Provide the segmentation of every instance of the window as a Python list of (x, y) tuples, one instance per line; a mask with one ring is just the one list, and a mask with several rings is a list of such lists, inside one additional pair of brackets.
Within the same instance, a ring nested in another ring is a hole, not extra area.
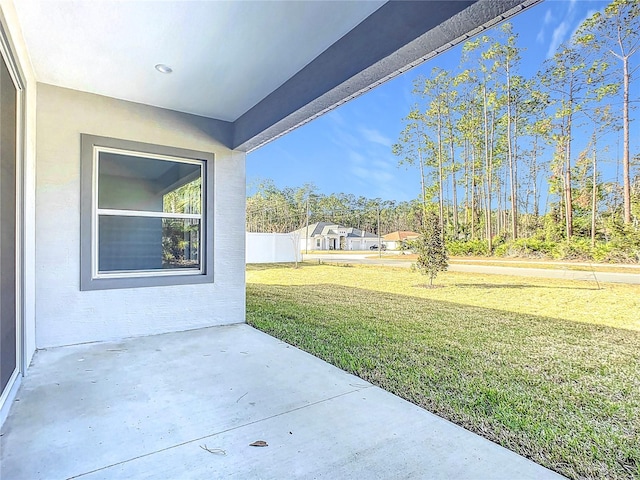
[(207, 211), (212, 212), (212, 184), (213, 154), (86, 135), (82, 135), (81, 258), (81, 290), (213, 282), (212, 244), (213, 236), (212, 222), (207, 221)]
[(319, 248), (321, 244), (321, 240), (319, 239), (317, 239), (316, 242), (316, 247), (318, 247)]

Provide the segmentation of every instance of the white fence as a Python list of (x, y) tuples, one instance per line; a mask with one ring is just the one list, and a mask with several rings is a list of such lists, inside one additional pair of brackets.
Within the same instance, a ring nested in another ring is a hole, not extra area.
[(300, 253), (297, 248), (299, 240), (297, 235), (289, 233), (254, 233), (246, 232), (246, 263), (267, 263), (290, 262), (295, 262), (297, 255), (298, 262), (300, 259)]

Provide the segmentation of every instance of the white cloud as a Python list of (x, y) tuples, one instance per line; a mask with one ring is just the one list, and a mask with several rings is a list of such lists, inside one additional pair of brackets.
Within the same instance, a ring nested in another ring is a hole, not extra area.
[(374, 166), (381, 169), (388, 169), (391, 167), (389, 163), (387, 161), (383, 160), (374, 160), (373, 163)]
[(545, 17), (543, 21), (544, 25), (546, 25), (550, 24), (554, 17), (551, 11), (551, 9), (547, 9), (546, 14), (545, 12)]
[(553, 31), (551, 41), (547, 53), (547, 58), (551, 58), (556, 52), (556, 51), (560, 45), (566, 38), (567, 33), (569, 29), (569, 22), (565, 20), (560, 23)]
[(351, 168), (351, 172), (356, 176), (361, 179), (373, 184), (377, 184), (376, 186), (380, 186), (379, 184), (386, 184), (394, 180), (394, 176), (392, 173), (378, 169), (355, 166)]
[[(566, 41), (571, 39), (585, 20), (594, 14), (597, 10), (593, 9), (589, 9), (583, 17), (577, 20), (574, 18), (584, 10), (576, 8), (577, 0), (571, 0), (568, 2), (564, 2), (564, 4), (569, 4), (563, 16), (565, 18), (554, 28), (547, 53), (547, 59), (553, 56), (560, 45)], [(547, 19), (552, 23), (553, 17), (548, 10), (544, 20), (546, 25)]]
[(362, 135), (367, 142), (372, 143), (376, 143), (382, 145), (386, 147), (391, 147), (393, 141), (387, 137), (377, 130), (375, 129), (371, 129), (364, 127), (360, 127), (359, 130)]
[(359, 165), (361, 164), (365, 164), (366, 162), (365, 156), (353, 150), (349, 150), (351, 151), (348, 151), (348, 156), (350, 160), (354, 163)]
[(539, 31), (536, 37), (536, 42), (541, 44), (544, 43), (546, 35), (546, 27), (551, 24), (554, 18), (550, 8), (546, 10), (546, 11), (542, 26)]
[(359, 148), (360, 142), (358, 138), (347, 131), (347, 129), (341, 128), (333, 128), (327, 132), (327, 136), (329, 137), (330, 141), (342, 148), (350, 150)]
[(326, 114), (326, 118), (334, 123), (339, 126), (343, 126), (347, 123), (346, 122), (343, 116), (339, 111), (334, 109), (335, 110), (332, 110)]

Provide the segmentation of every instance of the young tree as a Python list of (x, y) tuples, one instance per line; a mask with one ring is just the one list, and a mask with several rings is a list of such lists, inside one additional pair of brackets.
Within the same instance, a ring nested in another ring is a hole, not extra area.
[(433, 280), (439, 272), (446, 271), (448, 264), (448, 258), (444, 241), (443, 241), (441, 228), (439, 219), (437, 215), (433, 213), (427, 213), (423, 228), (418, 232), (421, 235), (411, 243), (411, 248), (417, 253), (418, 257), (415, 267), (423, 274), (429, 276), (431, 287), (433, 284)]

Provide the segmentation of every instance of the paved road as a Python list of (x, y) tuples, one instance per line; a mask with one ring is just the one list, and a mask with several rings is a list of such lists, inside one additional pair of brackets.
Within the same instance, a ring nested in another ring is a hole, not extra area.
[[(530, 277), (553, 278), (571, 280), (596, 281), (600, 282), (611, 283), (640, 284), (640, 273), (625, 273), (582, 271), (565, 269), (550, 269), (483, 265), (479, 259), (476, 264), (458, 264), (450, 262), (449, 271), (508, 275)], [(370, 254), (354, 253), (352, 254), (313, 254), (303, 255), (304, 260), (316, 260), (335, 263), (345, 263), (379, 265), (409, 268), (413, 262), (409, 261), (386, 259), (384, 254), (380, 257)], [(561, 261), (553, 263), (557, 265), (562, 265)]]

